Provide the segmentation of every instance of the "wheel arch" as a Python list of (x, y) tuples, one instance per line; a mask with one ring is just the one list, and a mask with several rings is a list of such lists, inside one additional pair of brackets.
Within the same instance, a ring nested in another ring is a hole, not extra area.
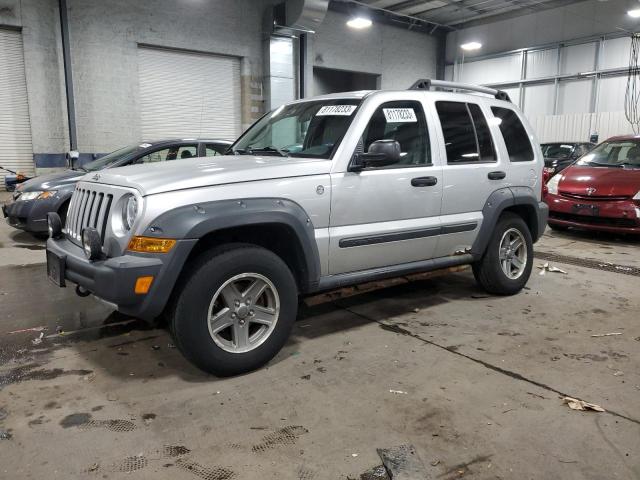
[(318, 284), (320, 276), (320, 261), (313, 223), (302, 207), (297, 203), (287, 199), (271, 198), (255, 198), (218, 201), (179, 207), (164, 213), (149, 224), (142, 234), (151, 237), (197, 239), (182, 268), (203, 252), (225, 244), (240, 243), (257, 245), (270, 250), (284, 260), (291, 270), (302, 293), (312, 290)]
[(484, 253), (500, 216), (505, 212), (511, 212), (523, 218), (529, 229), (534, 243), (542, 234), (545, 226), (544, 215), (540, 211), (540, 204), (533, 189), (529, 187), (506, 187), (494, 191), (487, 200), (482, 210), (483, 216), (482, 224), (471, 251), (475, 258), (480, 258)]

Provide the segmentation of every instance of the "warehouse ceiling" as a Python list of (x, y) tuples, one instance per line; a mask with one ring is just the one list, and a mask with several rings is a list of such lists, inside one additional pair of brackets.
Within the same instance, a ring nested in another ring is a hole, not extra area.
[(367, 7), (382, 12), (399, 15), (405, 18), (412, 17), (419, 20), (456, 29), (466, 26), (493, 21), (503, 18), (524, 15), (579, 2), (584, 0), (358, 0), (341, 0), (341, 3), (351, 4), (355, 7)]

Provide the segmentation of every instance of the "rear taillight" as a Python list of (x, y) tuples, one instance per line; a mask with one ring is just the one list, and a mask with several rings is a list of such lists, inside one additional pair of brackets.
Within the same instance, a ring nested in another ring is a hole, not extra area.
[(548, 191), (547, 183), (551, 176), (550, 172), (545, 169), (543, 169), (541, 187), (541, 194), (543, 198), (547, 195)]

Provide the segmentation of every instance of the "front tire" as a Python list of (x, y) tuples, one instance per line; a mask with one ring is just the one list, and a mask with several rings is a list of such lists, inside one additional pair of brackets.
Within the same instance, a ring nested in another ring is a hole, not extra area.
[(482, 259), (473, 265), (474, 276), (479, 285), (489, 293), (501, 295), (512, 295), (518, 293), (526, 285), (531, 273), (533, 262), (533, 244), (531, 234), (525, 221), (520, 216), (506, 211), (498, 221)]
[(176, 299), (171, 320), (171, 327), (176, 345), (188, 359), (204, 371), (220, 376), (236, 375), (256, 369), (264, 365), (278, 353), (287, 340), (297, 314), (297, 287), (293, 275), (283, 260), (270, 251), (259, 246), (231, 245), (203, 254), (194, 261), (184, 285)]

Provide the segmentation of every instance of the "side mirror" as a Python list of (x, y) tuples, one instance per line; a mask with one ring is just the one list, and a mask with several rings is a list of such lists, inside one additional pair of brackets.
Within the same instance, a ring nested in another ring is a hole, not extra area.
[(401, 147), (398, 141), (388, 139), (374, 141), (370, 146), (367, 153), (361, 153), (354, 155), (349, 171), (360, 171), (366, 168), (375, 167), (382, 167), (395, 164), (399, 162), (401, 157)]

